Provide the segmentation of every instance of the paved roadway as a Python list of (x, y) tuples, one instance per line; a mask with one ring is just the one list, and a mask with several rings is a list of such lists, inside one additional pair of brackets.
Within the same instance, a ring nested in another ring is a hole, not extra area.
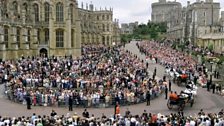
[[(27, 110), (25, 105), (14, 103), (8, 100), (1, 96), (0, 99), (0, 115), (5, 116), (15, 117), (22, 116), (29, 116), (33, 114), (31, 113), (35, 113), (38, 115), (49, 115), (52, 109), (56, 110), (56, 112), (60, 115), (64, 115), (68, 113), (72, 114), (76, 111), (79, 115), (83, 112), (83, 108), (74, 108), (73, 112), (68, 112), (68, 108), (48, 107), (33, 107), (33, 105), (31, 110)], [(188, 105), (184, 108), (184, 113), (188, 115), (190, 114), (192, 115), (196, 113), (202, 108), (203, 108), (205, 112), (219, 112), (223, 107), (224, 109), (224, 98), (206, 91), (205, 89), (199, 88), (198, 91), (198, 95), (196, 99), (196, 101), (192, 108)], [(156, 113), (161, 113), (166, 114), (173, 113), (177, 112), (177, 109), (169, 110), (168, 109), (166, 105), (166, 101), (167, 102), (164, 98), (164, 96), (161, 96), (156, 99), (152, 100), (150, 106), (146, 106), (146, 103), (135, 105), (123, 107), (121, 107), (121, 114), (125, 114), (124, 113), (127, 107), (134, 114), (140, 114), (145, 110), (147, 110), (147, 112)], [(104, 114), (108, 116), (114, 113), (114, 108), (103, 108), (99, 109), (95, 108), (88, 108), (88, 111), (96, 116), (101, 116), (102, 113), (106, 113)], [(141, 59), (145, 59), (145, 56), (140, 54), (135, 44), (137, 43), (133, 42), (129, 43), (131, 44), (127, 44), (125, 48), (132, 52), (134, 54), (138, 55)], [(164, 72), (164, 68), (161, 66), (157, 64), (151, 64), (150, 62), (150, 66), (149, 70), (153, 71), (153, 70), (156, 66), (157, 70), (158, 77), (162, 77)], [(174, 84), (172, 86), (172, 90), (179, 92), (184, 87), (179, 87)], [(3, 85), (0, 85), (0, 88), (3, 89)], [(1, 94), (4, 92), (0, 92)]]

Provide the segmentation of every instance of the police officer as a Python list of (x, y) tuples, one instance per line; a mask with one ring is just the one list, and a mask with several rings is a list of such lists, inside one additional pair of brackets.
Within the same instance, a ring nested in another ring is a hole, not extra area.
[(207, 91), (210, 91), (211, 81), (211, 80), (207, 82)]
[(29, 92), (26, 97), (27, 108), (28, 110), (31, 109), (31, 100)]
[(165, 87), (165, 99), (167, 99), (168, 95), (168, 89), (166, 85)]
[(148, 89), (146, 97), (147, 101), (147, 106), (150, 105), (151, 95), (149, 90)]
[(169, 91), (171, 91), (171, 84), (172, 84), (170, 79), (169, 82)]
[(69, 99), (69, 111), (73, 111), (73, 98), (70, 94)]

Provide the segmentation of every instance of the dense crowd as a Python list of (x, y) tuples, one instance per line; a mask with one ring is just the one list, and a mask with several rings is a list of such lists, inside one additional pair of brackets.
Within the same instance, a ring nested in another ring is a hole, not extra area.
[(195, 68), (197, 64), (197, 62), (187, 54), (179, 51), (177, 50), (172, 49), (171, 46), (166, 44), (152, 41), (148, 42), (143, 42), (139, 43), (139, 45), (141, 52), (144, 52), (148, 54), (153, 58), (157, 59), (158, 62), (163, 65), (166, 66), (172, 67), (172, 68), (177, 70), (178, 71), (186, 71), (195, 72)]
[(53, 56), (49, 58), (45, 57), (23, 57), (18, 60), (10, 60), (2, 62), (0, 65), (1, 80), (6, 84), (6, 90), (5, 92), (9, 99), (26, 104), (27, 97), (30, 97), (33, 105), (42, 105), (46, 106), (59, 104), (60, 105), (68, 105), (70, 95), (73, 99), (75, 105), (81, 105), (86, 107), (102, 105), (105, 106), (111, 105), (117, 102), (126, 104), (127, 103), (137, 103), (145, 100), (148, 90), (151, 94), (152, 98), (157, 96), (162, 93), (164, 86), (161, 80), (152, 79), (148, 78), (148, 74), (146, 66), (137, 56), (130, 53), (122, 48), (114, 47), (95, 46), (91, 45), (92, 46), (86, 46), (82, 49), (83, 55), (77, 58), (73, 58), (69, 56), (65, 57), (55, 57)]
[[(170, 70), (174, 70), (180, 74), (187, 74), (188, 78), (189, 79), (196, 84), (198, 84), (203, 87), (207, 87), (208, 91), (213, 90), (213, 94), (215, 92), (224, 96), (224, 91), (221, 84), (212, 83), (211, 79), (213, 75), (208, 76), (208, 70), (205, 66), (205, 64), (200, 64), (196, 62), (192, 56), (186, 53), (172, 48), (172, 44), (165, 42), (162, 43), (153, 41), (147, 42), (149, 41), (144, 41), (146, 42), (141, 42), (137, 43), (137, 45), (140, 50), (140, 52), (146, 54), (146, 56), (158, 63), (159, 63)], [(194, 48), (195, 51), (200, 52), (206, 53), (206, 55), (213, 56), (213, 54), (208, 52), (208, 50), (203, 50), (199, 48)], [(218, 78), (219, 74), (215, 70), (214, 78)], [(172, 77), (175, 81), (175, 75), (174, 73), (174, 77)]]
[(29, 117), (24, 117), (24, 116), (16, 118), (14, 117), (4, 117), (0, 116), (0, 126), (224, 126), (224, 112), (222, 109), (220, 112), (216, 113), (207, 113), (207, 114), (201, 109), (198, 113), (198, 114), (187, 116), (182, 113), (181, 112), (164, 115), (160, 113), (157, 114), (148, 112), (145, 109), (143, 113), (139, 115), (135, 115), (131, 113), (128, 109), (123, 113), (125, 113), (124, 115), (118, 114), (107, 117), (103, 113), (101, 117), (96, 117), (92, 114), (91, 116), (88, 111), (85, 109), (81, 116), (76, 113), (72, 114), (68, 113), (65, 115), (59, 116), (53, 109), (51, 113), (52, 114), (40, 116), (33, 113), (33, 115)]
[(200, 70), (198, 69), (199, 67), (196, 61), (189, 55), (183, 52), (176, 50), (173, 49), (170, 45), (166, 43), (162, 43), (151, 41), (149, 42), (142, 42), (138, 44), (138, 46), (141, 52), (146, 54), (152, 59), (156, 59), (156, 63), (157, 62), (176, 71), (180, 73), (188, 73), (189, 77), (190, 77), (193, 79), (191, 80), (196, 79), (201, 83), (199, 84), (206, 84), (207, 82), (207, 80), (205, 74), (205, 70), (204, 72), (201, 68)]

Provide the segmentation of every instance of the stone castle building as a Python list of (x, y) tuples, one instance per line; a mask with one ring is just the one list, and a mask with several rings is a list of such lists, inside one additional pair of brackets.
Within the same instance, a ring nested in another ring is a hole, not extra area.
[(195, 0), (195, 2), (191, 3), (187, 0), (187, 5), (186, 7), (182, 7), (180, 3), (174, 2), (166, 2), (166, 0), (159, 0), (159, 2), (155, 3), (152, 4), (152, 21), (156, 23), (165, 22), (167, 23), (167, 39), (173, 40), (180, 43), (183, 43), (188, 41), (190, 44), (196, 45), (200, 47), (207, 48), (212, 46), (215, 53), (224, 53), (224, 12), (221, 12), (221, 19), (220, 16), (220, 4), (219, 2), (215, 2), (212, 0)]
[(23, 56), (34, 56), (38, 55), (43, 54), (50, 56), (63, 56), (67, 55), (80, 56), (81, 54), (81, 44), (100, 44), (111, 45), (120, 41), (119, 38), (119, 27), (118, 22), (113, 22), (113, 9), (102, 9), (98, 10), (94, 9), (93, 4), (87, 5), (85, 9), (83, 7), (79, 8), (76, 0), (1, 0), (0, 3), (0, 59), (12, 59), (17, 58)]
[(219, 22), (220, 24), (216, 29), (212, 28), (215, 29), (211, 32), (204, 34), (199, 37), (198, 37), (197, 41), (197, 45), (200, 47), (207, 48), (212, 47), (214, 52), (222, 54), (224, 54), (224, 11), (222, 11), (221, 14), (220, 22)]
[(163, 22), (167, 22), (169, 19), (169, 13), (170, 13), (172, 9), (177, 8), (181, 8), (181, 3), (175, 1), (173, 2), (168, 1), (168, 2), (165, 0), (159, 0), (159, 2), (152, 3), (151, 7), (152, 9), (151, 18), (152, 22), (157, 23)]
[[(216, 2), (213, 2), (213, 0), (204, 0), (206, 1), (201, 0), (197, 0), (197, 1), (193, 3), (187, 2), (187, 6), (183, 8), (178, 8), (175, 10), (170, 11), (169, 14), (170, 19), (168, 22), (168, 33), (169, 39), (181, 41), (188, 41), (192, 43), (194, 45), (197, 40), (197, 38), (204, 34), (205, 34), (213, 32), (217, 32), (219, 29), (220, 21), (219, 23), (220, 7), (220, 3)], [(178, 19), (180, 20), (178, 22), (177, 18)]]
[(137, 22), (127, 23), (122, 23), (121, 26), (121, 34), (133, 34), (134, 29), (137, 27), (138, 27), (138, 22), (136, 21)]

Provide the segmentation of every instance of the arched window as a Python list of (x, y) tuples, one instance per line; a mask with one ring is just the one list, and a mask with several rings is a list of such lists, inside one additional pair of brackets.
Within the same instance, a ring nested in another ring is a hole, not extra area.
[(73, 28), (71, 31), (71, 47), (74, 47), (74, 35), (75, 33)]
[(63, 4), (59, 2), (59, 3), (56, 4), (56, 21), (59, 22), (63, 22), (64, 18), (64, 14), (62, 13), (64, 13), (63, 8)]
[(102, 20), (105, 20), (105, 15), (102, 15)]
[(49, 38), (49, 29), (45, 29), (44, 33), (45, 31), (45, 43), (43, 44), (48, 44)]
[(102, 24), (102, 30), (105, 31), (105, 26), (106, 25)]
[(34, 12), (34, 18), (35, 22), (39, 22), (39, 8), (38, 4), (34, 4), (33, 6)]
[(4, 38), (5, 48), (8, 48), (9, 38), (9, 28), (8, 27), (4, 27)]
[(97, 14), (97, 20), (99, 20), (99, 16)]
[(17, 13), (18, 11), (18, 4), (15, 0), (13, 3), (13, 11)]
[(17, 27), (16, 32), (16, 41), (18, 45), (18, 48), (20, 48), (20, 40), (21, 28)]
[(7, 11), (8, 13), (7, 1), (3, 1), (5, 0), (1, 1), (1, 8), (2, 8), (0, 12), (1, 14), (2, 15), (6, 18), (8, 18), (8, 14)]
[(70, 8), (71, 21), (73, 24), (73, 6), (74, 8), (73, 4), (70, 4), (69, 10)]
[(107, 42), (108, 46), (110, 42), (110, 37), (108, 35), (107, 37)]
[(27, 3), (24, 3), (23, 5), (23, 9), (25, 12), (25, 16), (26, 20), (25, 18), (26, 22), (28, 19), (28, 7)]
[(107, 15), (107, 20), (109, 20), (109, 15)]
[(40, 42), (40, 29), (38, 27), (37, 32), (37, 41)]
[(60, 47), (60, 48), (64, 47), (64, 31), (60, 29), (56, 30), (56, 47)]
[(108, 23), (107, 28), (108, 33), (110, 30), (110, 25)]
[(30, 43), (31, 41), (31, 30), (29, 28), (27, 31), (27, 43)]
[(104, 46), (105, 44), (105, 36), (102, 36), (102, 40)]
[(28, 7), (27, 3), (24, 3), (23, 5), (23, 9), (25, 10), (26, 13), (28, 11)]
[(45, 19), (44, 17), (45, 22), (49, 22), (50, 12), (50, 7), (49, 3), (45, 3), (44, 6), (44, 11)]

